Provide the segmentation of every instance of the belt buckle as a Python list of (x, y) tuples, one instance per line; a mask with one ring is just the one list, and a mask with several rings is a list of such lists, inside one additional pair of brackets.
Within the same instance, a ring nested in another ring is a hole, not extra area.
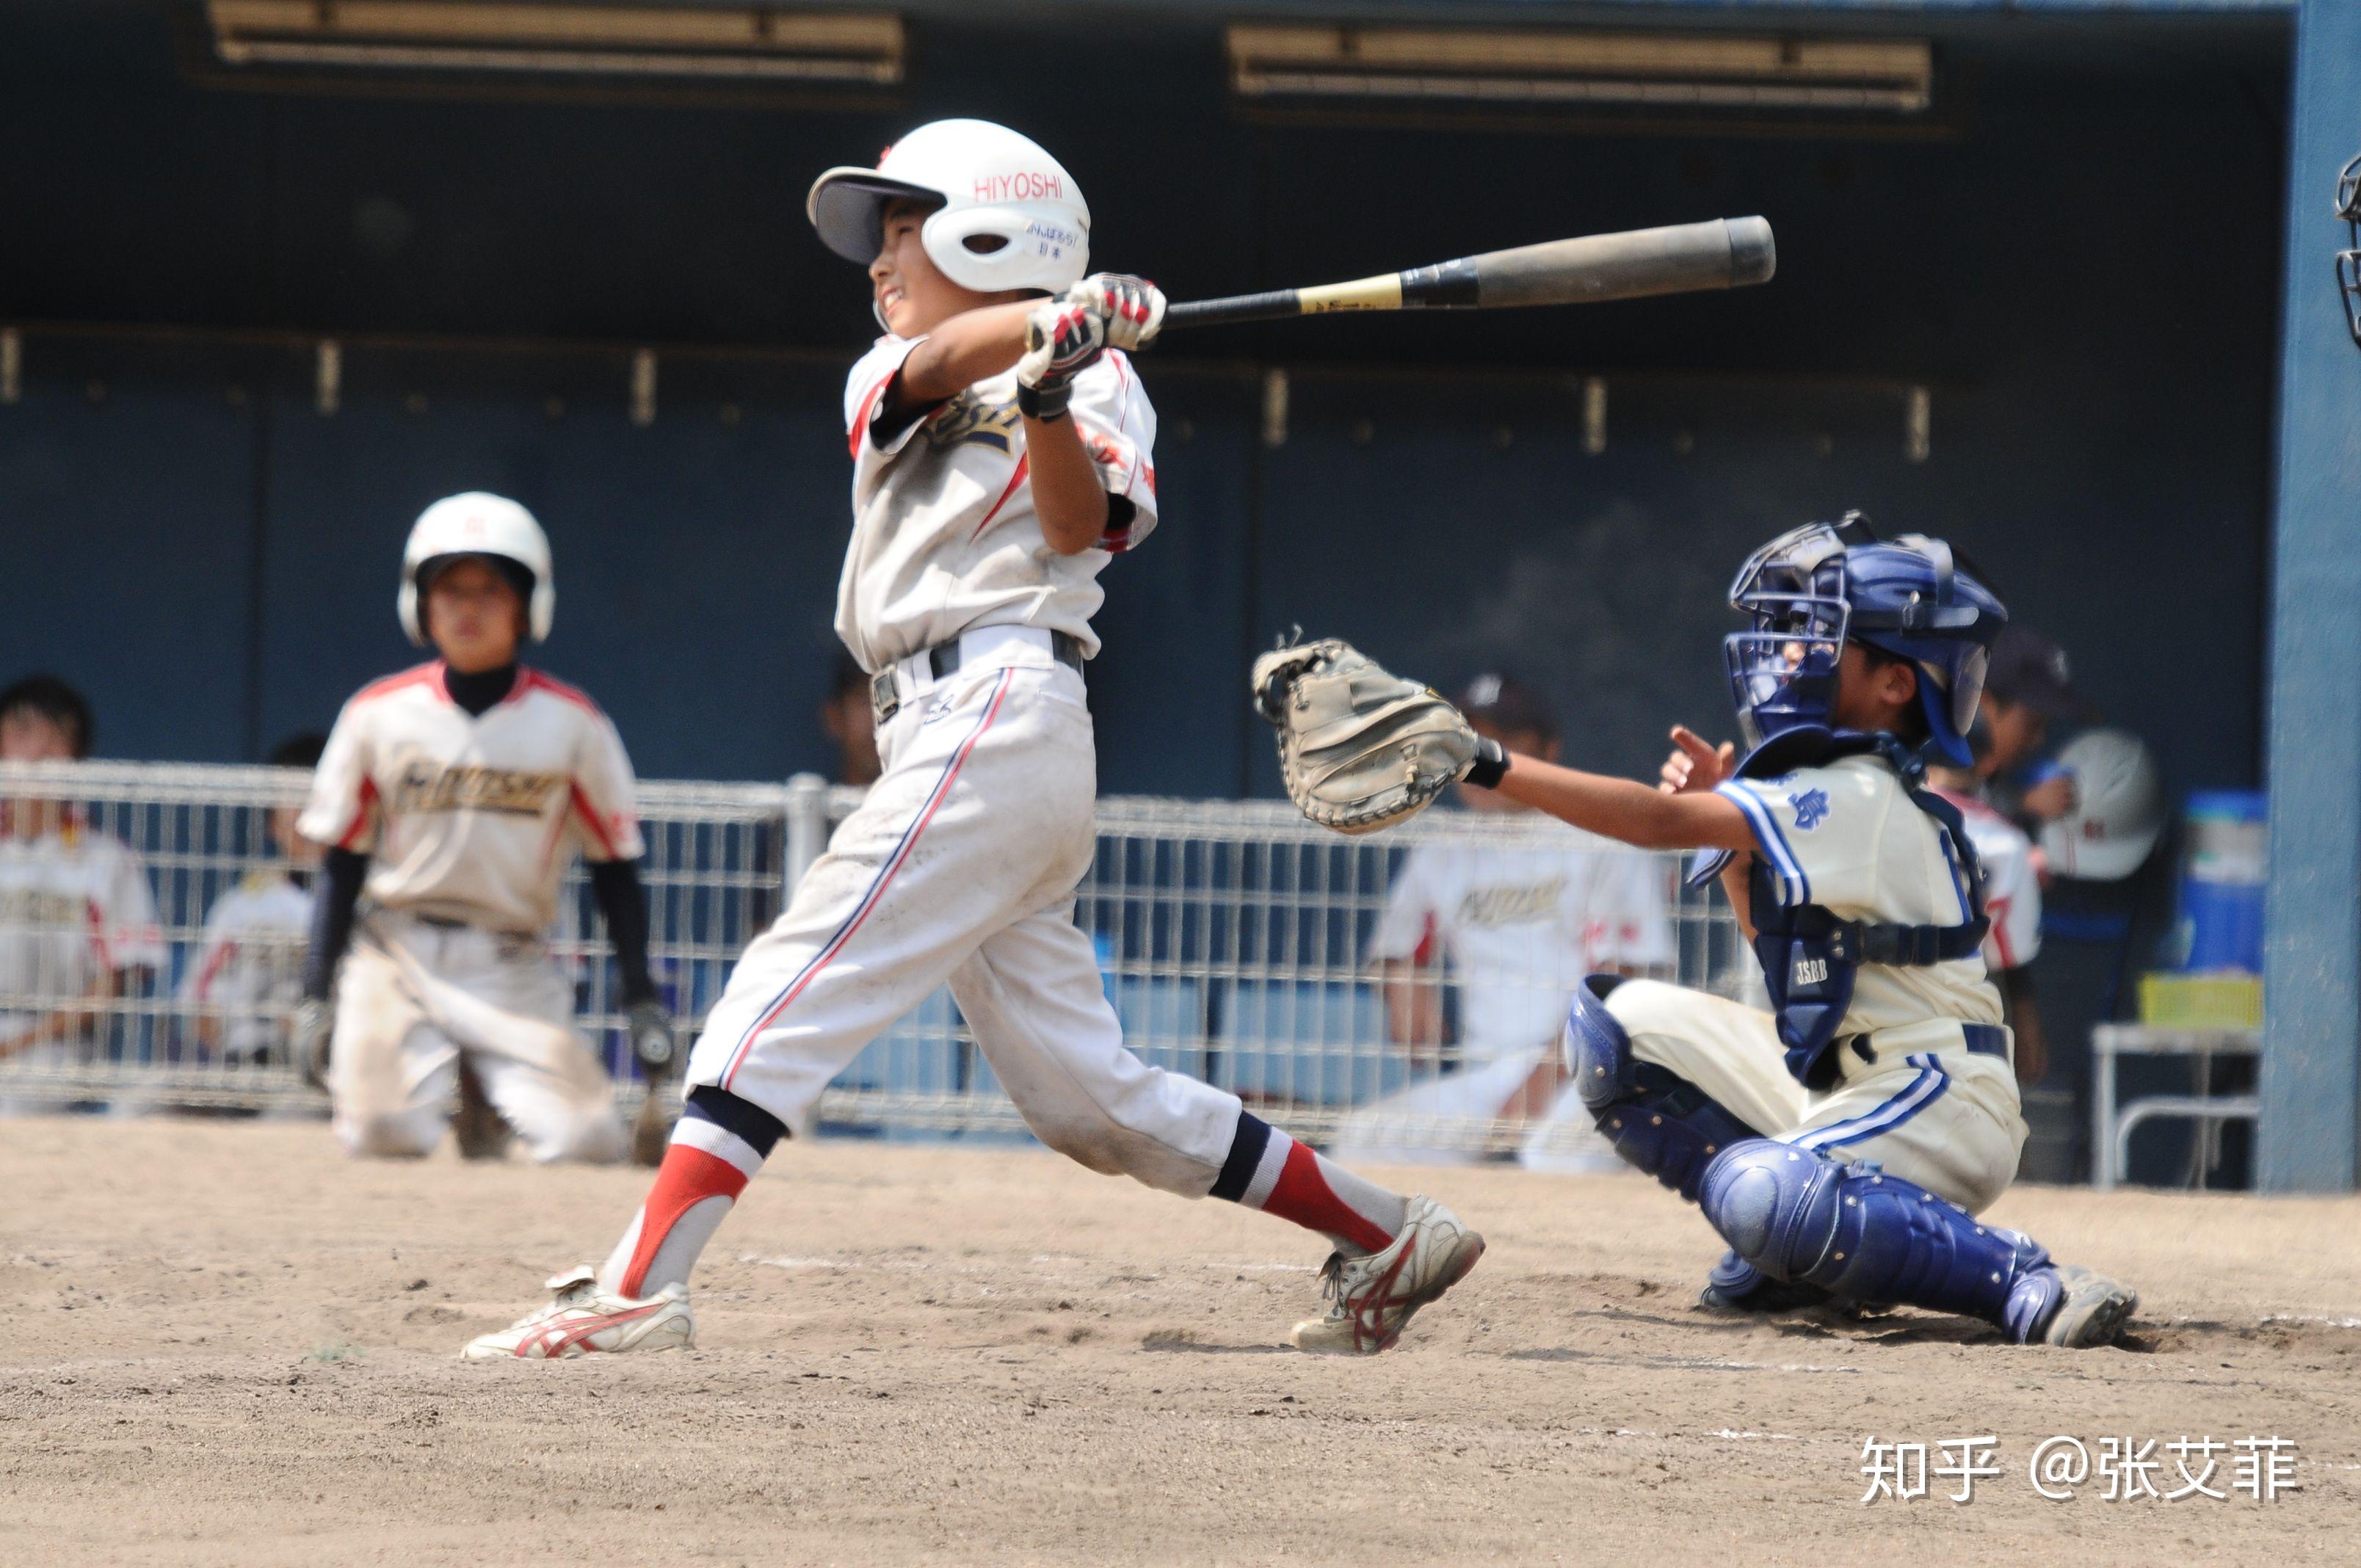
[(871, 692), (876, 722), (881, 724), (891, 719), (898, 710), (900, 705), (895, 671), (890, 665), (872, 677)]

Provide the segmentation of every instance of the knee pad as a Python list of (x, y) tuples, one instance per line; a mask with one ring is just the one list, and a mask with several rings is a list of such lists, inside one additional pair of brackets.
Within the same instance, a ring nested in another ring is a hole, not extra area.
[(1621, 981), (1621, 977), (1594, 974), (1578, 986), (1561, 1044), (1578, 1094), (1600, 1132), (1626, 1161), (1695, 1201), (1699, 1179), (1708, 1163), (1731, 1145), (1762, 1135), (1694, 1085), (1666, 1069), (1636, 1059), (1628, 1033), (1606, 1006), (1606, 998)]
[(2006, 1302), (2019, 1281), (2049, 1264), (2046, 1251), (2017, 1232), (1978, 1223), (1965, 1210), (1866, 1162), (1840, 1166), (1820, 1155), (1766, 1139), (1751, 1139), (1726, 1148), (1707, 1166), (1699, 1190), (1701, 1210), (1740, 1259), (1773, 1280), (1813, 1284), (1844, 1299), (1868, 1302), (1897, 1302), (1972, 1316), (2006, 1327)]

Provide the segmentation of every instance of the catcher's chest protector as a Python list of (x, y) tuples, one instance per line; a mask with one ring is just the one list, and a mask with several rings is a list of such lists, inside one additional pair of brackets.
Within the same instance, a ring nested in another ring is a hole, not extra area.
[(1877, 756), (1895, 772), (1909, 800), (1930, 817), (1962, 871), (1971, 918), (1954, 927), (1845, 919), (1819, 904), (1782, 905), (1773, 871), (1759, 854), (1749, 872), (1749, 903), (1755, 933), (1752, 946), (1764, 975), (1789, 1072), (1808, 1089), (1824, 1090), (1835, 1082), (1840, 1062), (1830, 1047), (1851, 1003), (1858, 969), (1863, 963), (1927, 967), (1978, 953), (1990, 924), (1983, 911), (1980, 870), (1958, 810), (1923, 786), (1923, 763), (1893, 735), (1840, 734), (1806, 726), (1784, 731), (1750, 754), (1736, 770), (1737, 777), (1766, 779), (1867, 753)]

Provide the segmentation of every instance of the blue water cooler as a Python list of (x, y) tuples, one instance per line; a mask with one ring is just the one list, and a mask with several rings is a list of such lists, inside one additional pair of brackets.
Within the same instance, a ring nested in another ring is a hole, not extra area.
[(2191, 794), (2187, 807), (2184, 859), (2180, 876), (2177, 943), (2182, 954), (2180, 967), (2190, 971), (2239, 970), (2259, 975), (2263, 967), (2263, 927), (2268, 855), (2267, 795), (2259, 791), (2211, 791)]

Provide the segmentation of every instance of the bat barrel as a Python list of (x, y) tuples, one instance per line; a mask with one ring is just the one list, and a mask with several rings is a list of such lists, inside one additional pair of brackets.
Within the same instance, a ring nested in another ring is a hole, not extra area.
[(1585, 303), (1744, 286), (1768, 281), (1775, 269), (1775, 248), (1770, 224), (1757, 215), (1557, 240), (1348, 282), (1170, 304), (1163, 329), (1283, 318), (1341, 311), (1490, 308)]
[(1769, 224), (1758, 215), (1572, 238), (1476, 256), (1430, 271), (1466, 269), (1475, 275), (1475, 304), (1483, 308), (1598, 302), (1668, 293), (1725, 289), (1766, 281), (1775, 269), (1775, 249)]

